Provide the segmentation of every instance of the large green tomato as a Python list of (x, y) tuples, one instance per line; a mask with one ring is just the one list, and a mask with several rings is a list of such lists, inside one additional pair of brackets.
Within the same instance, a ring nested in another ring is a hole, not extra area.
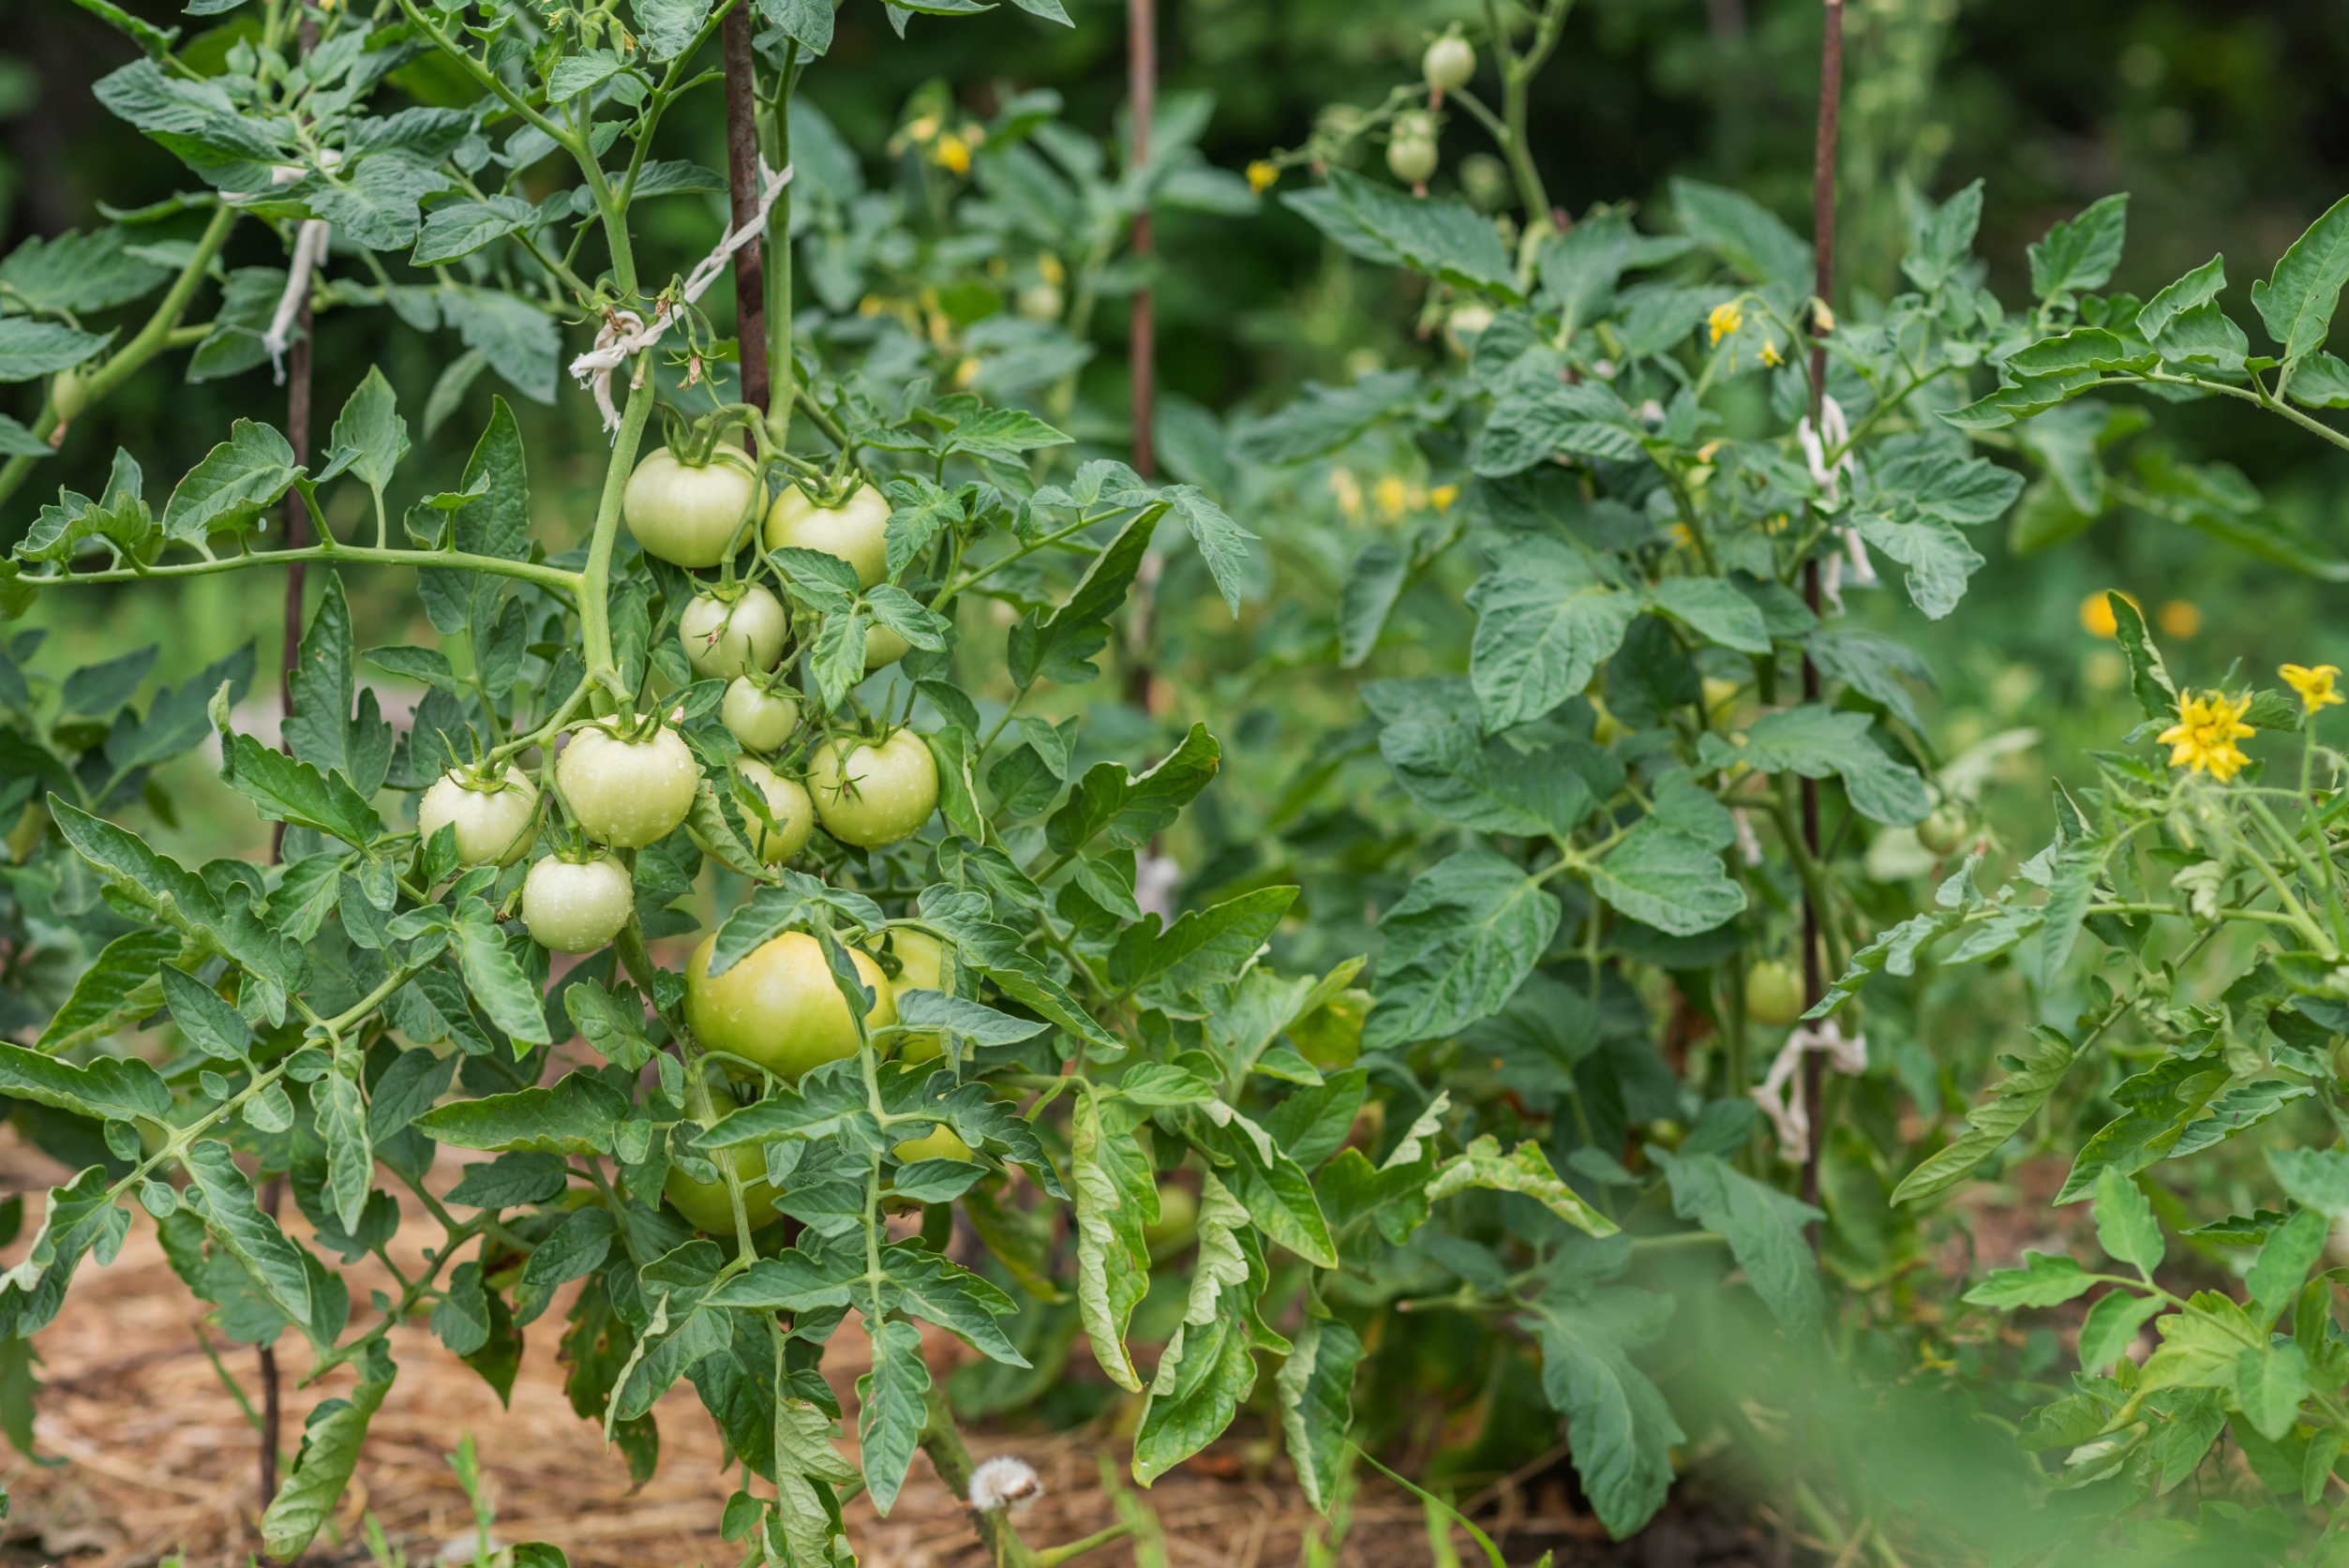
[(894, 1145), (894, 1153), (901, 1161), (908, 1163), (922, 1159), (951, 1159), (968, 1161), (975, 1159), (975, 1152), (946, 1124), (940, 1123), (927, 1136), (901, 1141)]
[(780, 748), (799, 726), (800, 705), (787, 690), (768, 687), (743, 675), (731, 680), (721, 705), (720, 717), (726, 726), (746, 749), (756, 753), (770, 754)]
[(603, 720), (576, 731), (556, 762), (556, 780), (576, 822), (591, 840), (616, 847), (636, 848), (654, 843), (675, 829), (689, 814), (699, 774), (691, 752), (676, 732), (664, 726), (632, 740), (616, 732), (616, 720)]
[(1747, 972), (1744, 986), (1745, 1011), (1749, 1020), (1769, 1027), (1792, 1025), (1806, 1009), (1803, 978), (1793, 965), (1780, 960), (1766, 960), (1753, 965)]
[[(899, 994), (911, 990), (943, 991), (944, 944), (927, 933), (905, 927), (893, 927), (881, 938), (888, 950), (897, 959), (901, 969), (892, 986)], [(898, 1059), (908, 1064), (935, 1059), (943, 1053), (943, 1042), (936, 1029), (905, 1031), (896, 1036)]]
[[(672, 1166), (664, 1185), (664, 1197), (697, 1232), (731, 1239), (737, 1232), (730, 1196), (723, 1181), (712, 1183), (699, 1182)], [(756, 1144), (740, 1144), (727, 1149), (709, 1151), (706, 1157), (729, 1164), (743, 1186), (744, 1209), (751, 1228), (756, 1231), (779, 1217), (772, 1206), (777, 1190), (764, 1179), (765, 1162), (762, 1149)]]
[(625, 925), (635, 903), (631, 873), (615, 856), (600, 855), (581, 861), (551, 856), (532, 863), (522, 888), (521, 911), (525, 927), (535, 941), (551, 950), (568, 953), (592, 952), (611, 941)]
[(887, 576), (886, 527), (890, 509), (888, 500), (871, 485), (863, 485), (837, 507), (820, 507), (797, 485), (785, 488), (767, 514), (765, 539), (769, 548), (802, 547), (845, 560), (857, 571), (861, 586), (870, 589)]
[(509, 864), (531, 846), (538, 801), (538, 788), (521, 769), (509, 764), (498, 777), (479, 777), (468, 769), (450, 769), (426, 790), (418, 809), (419, 834), (426, 842), (443, 826), (453, 827), (459, 862), (468, 865)]
[[(713, 933), (696, 948), (687, 965), (686, 1019), (701, 1046), (740, 1056), (792, 1083), (816, 1065), (854, 1054), (859, 1045), (854, 1021), (815, 937), (796, 932), (775, 936), (714, 978), (708, 973), (717, 935)], [(867, 1018), (868, 1028), (879, 1028), (896, 1022), (893, 990), (877, 963), (865, 954), (849, 949), (860, 978), (876, 995)]]
[(808, 780), (819, 820), (830, 834), (845, 843), (869, 848), (898, 842), (917, 832), (935, 812), (938, 799), (938, 777), (935, 759), (924, 740), (908, 729), (899, 729), (876, 745), (845, 736), (819, 745), (810, 762)]
[(686, 467), (666, 448), (656, 449), (639, 461), (623, 492), (621, 515), (645, 553), (685, 568), (711, 568), (726, 559), (755, 512), (759, 485), (749, 458), (736, 448), (720, 447), (706, 466)]
[(752, 584), (729, 602), (711, 592), (694, 598), (680, 616), (680, 639), (693, 672), (705, 679), (731, 679), (755, 672), (767, 673), (780, 658), (788, 628), (787, 615), (782, 604), (766, 588)]
[(752, 849), (761, 861), (773, 866), (791, 859), (806, 845), (815, 825), (815, 810), (807, 790), (799, 781), (777, 774), (769, 765), (755, 758), (737, 758), (733, 768), (761, 794), (777, 826), (773, 830), (745, 814), (745, 825), (756, 841)]

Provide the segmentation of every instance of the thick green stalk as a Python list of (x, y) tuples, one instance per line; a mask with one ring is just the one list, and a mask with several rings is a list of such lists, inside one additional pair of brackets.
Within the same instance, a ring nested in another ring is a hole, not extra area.
[(608, 607), (611, 557), (621, 518), (621, 500), (655, 396), (648, 366), (645, 380), (632, 388), (615, 441), (591, 543), (589, 558), (579, 578), (578, 590), (584, 652), (590, 679), (603, 689), (606, 698), (594, 702), (599, 714), (616, 710), (612, 696), (622, 702), (633, 700), (633, 694), (624, 689), (613, 653)]
[(197, 577), (254, 567), (320, 561), (353, 564), (400, 565), (476, 572), (524, 580), (556, 591), (577, 593), (581, 587), (581, 575), (546, 564), (455, 551), (433, 551), (343, 545), (330, 542), (317, 545), (160, 565), (108, 568), (104, 570), (26, 575), (16, 580), (22, 586), (40, 588)]

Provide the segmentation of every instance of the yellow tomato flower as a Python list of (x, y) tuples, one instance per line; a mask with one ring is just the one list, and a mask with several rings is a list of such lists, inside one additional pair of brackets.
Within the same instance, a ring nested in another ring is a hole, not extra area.
[(1340, 467), (1333, 470), (1329, 477), (1329, 485), (1342, 514), (1350, 519), (1358, 520), (1362, 517), (1364, 509), (1364, 496), (1359, 483), (1348, 469)]
[(2159, 735), (2159, 742), (2172, 746), (2170, 765), (2207, 773), (2222, 783), (2230, 779), (2250, 761), (2235, 742), (2253, 733), (2253, 728), (2240, 722), (2252, 700), (2249, 693), (2237, 699), (2217, 692), (2196, 694), (2189, 690), (2178, 697), (2179, 722)]
[(1711, 344), (1717, 346), (1723, 338), (1738, 332), (1744, 322), (1740, 302), (1731, 300), (1713, 307), (1707, 319)]
[(2163, 604), (2158, 613), (2158, 622), (2162, 632), (2172, 636), (2182, 638), (2192, 637), (2201, 629), (2202, 616), (2197, 606), (2188, 601), (2175, 600)]
[(971, 155), (968, 143), (960, 134), (949, 132), (939, 136), (932, 146), (930, 155), (933, 161), (958, 176), (968, 173), (971, 164)]
[(2342, 670), (2337, 666), (2327, 665), (2311, 667), (2287, 663), (2280, 667), (2280, 675), (2299, 694), (2305, 710), (2313, 713), (2326, 706), (2342, 704), (2348, 700), (2334, 688)]
[(1386, 475), (1378, 480), (1373, 487), (1373, 498), (1380, 514), (1390, 519), (1401, 516), (1410, 503), (1409, 487), (1399, 476)]
[(1438, 513), (1446, 512), (1459, 497), (1459, 485), (1448, 484), (1434, 487), (1429, 493), (1429, 501)]
[(1763, 365), (1774, 368), (1783, 364), (1783, 357), (1778, 347), (1774, 341), (1765, 341), (1758, 353), (1758, 357)]
[(956, 366), (953, 377), (954, 385), (959, 389), (966, 389), (973, 385), (983, 368), (981, 361), (974, 357), (965, 357)]
[(1267, 159), (1258, 159), (1250, 162), (1246, 168), (1246, 177), (1252, 192), (1260, 194), (1278, 181), (1281, 172), (1277, 165)]

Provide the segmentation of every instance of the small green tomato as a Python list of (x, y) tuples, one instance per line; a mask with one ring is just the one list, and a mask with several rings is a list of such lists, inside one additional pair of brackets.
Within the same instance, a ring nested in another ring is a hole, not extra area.
[(591, 840), (619, 848), (636, 848), (657, 842), (682, 823), (692, 805), (699, 775), (691, 751), (674, 730), (663, 726), (632, 739), (618, 732), (617, 720), (602, 720), (576, 731), (556, 761), (556, 779), (576, 822)]
[(800, 711), (799, 700), (785, 689), (768, 687), (744, 675), (733, 678), (721, 703), (720, 717), (725, 725), (748, 751), (768, 754), (779, 749), (798, 727)]
[(614, 939), (626, 923), (634, 905), (633, 881), (627, 868), (615, 856), (600, 855), (581, 860), (551, 856), (534, 861), (524, 880), (521, 903), (522, 921), (534, 941), (552, 951), (584, 953), (597, 950)]
[(931, 819), (938, 801), (938, 777), (935, 758), (920, 736), (902, 728), (876, 744), (844, 736), (819, 746), (810, 761), (808, 781), (819, 820), (831, 836), (848, 844), (871, 848), (908, 839)]
[(1806, 1009), (1803, 978), (1795, 966), (1781, 960), (1764, 960), (1748, 969), (1744, 989), (1745, 1008), (1749, 1020), (1766, 1026), (1778, 1027), (1792, 1025)]
[(1429, 87), (1438, 91), (1451, 91), (1463, 87), (1474, 76), (1476, 65), (1475, 51), (1466, 39), (1456, 33), (1449, 33), (1430, 42), (1422, 57), (1423, 77)]
[(538, 802), (538, 788), (521, 769), (510, 764), (495, 776), (479, 775), (468, 769), (450, 769), (426, 789), (418, 807), (419, 835), (427, 842), (442, 826), (452, 827), (460, 865), (507, 865), (519, 858), (531, 844)]
[(754, 585), (742, 590), (730, 603), (715, 594), (701, 594), (690, 602), (681, 615), (679, 635), (693, 672), (705, 679), (733, 679), (754, 672), (762, 674), (773, 668), (781, 654), (788, 629), (788, 617), (783, 605), (765, 587)]

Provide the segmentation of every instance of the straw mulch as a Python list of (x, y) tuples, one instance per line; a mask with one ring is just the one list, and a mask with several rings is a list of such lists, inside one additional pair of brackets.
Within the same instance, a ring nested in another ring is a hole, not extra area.
[[(141, 1568), (177, 1553), (194, 1568), (243, 1564), (257, 1546), (256, 1435), (199, 1343), (199, 1315), (142, 1218), (112, 1268), (82, 1267), (61, 1317), (37, 1341), (43, 1364), (37, 1436), (46, 1469), (0, 1445), (0, 1482), (14, 1498), (14, 1516), (0, 1527), (0, 1568), (70, 1561), (74, 1568)], [(555, 1543), (581, 1568), (666, 1568), (741, 1560), (718, 1531), (722, 1508), (740, 1473), (723, 1469), (719, 1438), (684, 1382), (657, 1406), (663, 1446), (656, 1476), (632, 1490), (624, 1463), (569, 1406), (556, 1352), (561, 1304), (532, 1326), (510, 1408), (417, 1323), (391, 1336), (401, 1376), (372, 1425), (359, 1472), (338, 1516), (306, 1561), (365, 1563), (363, 1518), (369, 1514), (410, 1563), (471, 1561), (471, 1513), (445, 1456), (471, 1432), (498, 1509), (495, 1541)], [(1416, 1500), (1383, 1483), (1364, 1486), (1339, 1538), (1306, 1504), (1282, 1461), (1250, 1465), (1269, 1445), (1230, 1438), (1138, 1496), (1155, 1516), (1160, 1541), (1120, 1541), (1083, 1559), (1087, 1568), (1285, 1568), (1317, 1556), (1347, 1568), (1415, 1568), (1437, 1561)], [(1750, 1532), (1702, 1513), (1670, 1511), (1637, 1541), (1616, 1547), (1569, 1499), (1562, 1466), (1495, 1489), (1479, 1514), (1517, 1562), (1554, 1548), (1560, 1562), (1739, 1567), (1766, 1561)], [(1085, 1429), (1051, 1435), (978, 1432), (975, 1453), (1016, 1452), (1038, 1465), (1048, 1491), (1020, 1520), (1023, 1536), (1042, 1546), (1090, 1534), (1120, 1517), (1100, 1476), (1104, 1434)], [(919, 1456), (902, 1497), (885, 1520), (861, 1498), (848, 1511), (851, 1536), (863, 1561), (885, 1568), (978, 1568), (986, 1561), (958, 1504)], [(345, 1390), (347, 1371), (302, 1389), (307, 1351), (292, 1337), (278, 1344), (285, 1386), (283, 1449), (291, 1455), (313, 1403)], [(61, 1173), (0, 1127), (0, 1190), (39, 1190)], [(864, 1341), (852, 1323), (834, 1337), (824, 1370), (851, 1411)], [(211, 1337), (230, 1374), (255, 1391), (256, 1351)], [(380, 1273), (371, 1263), (348, 1271), (358, 1321)], [(941, 1376), (962, 1347), (941, 1334), (928, 1347)], [(0, 1266), (21, 1255), (29, 1234), (0, 1255)], [(1451, 1545), (1479, 1561), (1464, 1532)]]

